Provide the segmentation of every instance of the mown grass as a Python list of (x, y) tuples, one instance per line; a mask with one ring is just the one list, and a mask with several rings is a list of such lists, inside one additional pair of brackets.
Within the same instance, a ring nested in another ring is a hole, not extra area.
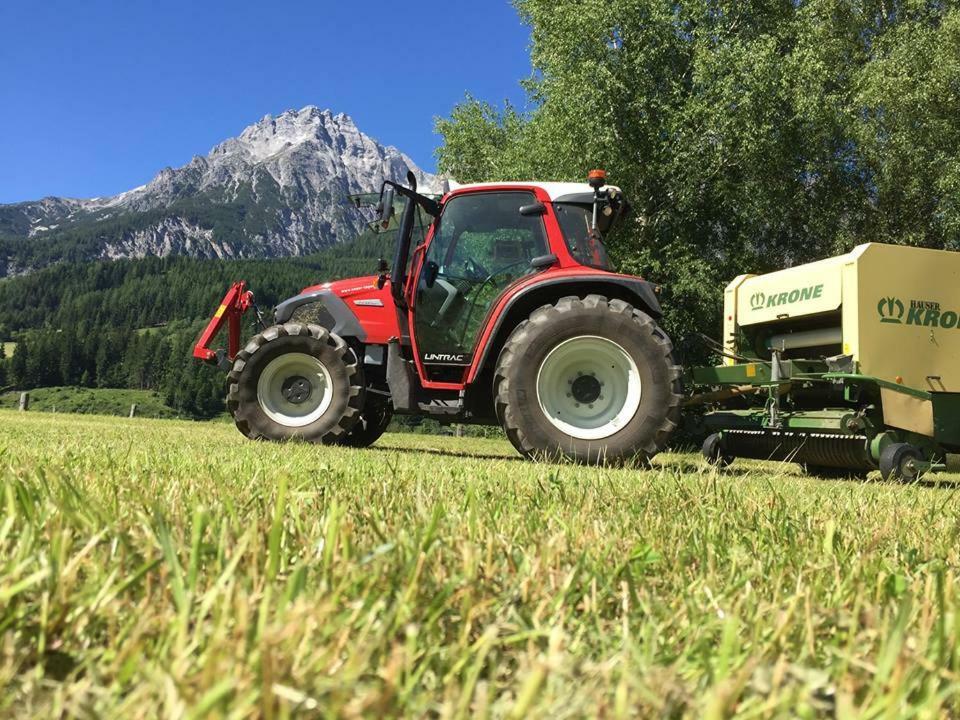
[(665, 456), (654, 470), (608, 470), (524, 463), (502, 441), (389, 435), (366, 451), (249, 443), (225, 425), (0, 412), (0, 717), (169, 717), (411, 716), (604, 717), (940, 717), (960, 714), (958, 636), (958, 496), (952, 488), (816, 480), (770, 465), (751, 464), (718, 475), (691, 456)]

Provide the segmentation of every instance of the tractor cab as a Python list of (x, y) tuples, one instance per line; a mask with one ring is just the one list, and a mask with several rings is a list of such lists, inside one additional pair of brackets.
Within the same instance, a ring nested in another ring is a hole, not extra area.
[[(195, 357), (230, 364), (228, 406), (245, 435), (275, 439), (291, 437), (359, 445), (374, 441), (394, 413), (429, 415), (444, 422), (502, 424), (523, 455), (559, 452), (569, 457), (594, 460), (653, 452), (671, 430), (679, 396), (667, 338), (655, 324), (661, 313), (653, 285), (640, 278), (613, 272), (602, 239), (629, 208), (618, 187), (606, 186), (604, 173), (595, 171), (587, 183), (535, 182), (448, 184), (440, 198), (417, 192), (416, 178), (410, 173), (405, 184), (386, 181), (377, 197), (376, 227), (395, 236), (393, 263), (381, 262), (377, 275), (317, 284), (276, 306), (272, 324), (241, 350), (233, 332), (236, 319), (253, 303), (244, 285), (235, 285), (195, 349)], [(222, 322), (231, 323), (229, 352), (218, 355), (207, 347)], [(300, 357), (287, 369), (271, 354), (280, 350)], [(534, 398), (535, 418), (515, 418)]]
[(464, 193), (450, 197), (444, 204), (442, 213), (434, 222), (429, 243), (419, 252), (422, 258), (418, 263), (419, 273), (411, 282), (413, 330), (421, 360), (427, 369), (428, 379), (458, 381), (464, 367), (468, 366), (485, 317), (493, 302), (507, 288), (525, 276), (533, 274), (558, 261), (551, 249), (541, 216), (544, 206), (537, 201), (533, 192), (517, 190)]
[[(422, 382), (464, 386), (488, 317), (498, 300), (514, 287), (535, 276), (572, 267), (609, 271), (609, 261), (602, 238), (628, 207), (618, 188), (567, 183), (481, 183), (469, 185), (449, 184), (439, 203), (433, 204), (416, 194), (414, 177), (405, 188), (386, 182), (381, 193), (378, 221), (388, 228), (393, 206), (393, 192), (400, 192), (406, 199), (393, 268), (394, 297), (415, 348)], [(423, 209), (434, 219), (422, 243), (404, 244), (407, 215)], [(407, 274), (398, 273), (397, 268), (410, 268)]]

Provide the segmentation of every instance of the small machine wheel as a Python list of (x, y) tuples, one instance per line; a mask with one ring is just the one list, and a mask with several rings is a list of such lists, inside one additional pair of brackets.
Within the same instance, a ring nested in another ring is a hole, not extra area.
[(734, 456), (728, 455), (723, 452), (722, 439), (719, 433), (713, 433), (704, 440), (701, 450), (703, 456), (709, 464), (718, 467), (728, 467), (735, 460)]
[(891, 480), (901, 482), (911, 482), (919, 478), (923, 472), (920, 466), (922, 458), (919, 449), (907, 443), (893, 443), (884, 448), (880, 456), (879, 465), (881, 475), (884, 480)]
[(279, 441), (297, 439), (314, 442), (333, 443), (350, 431), (359, 418), (364, 397), (362, 371), (352, 350), (342, 338), (317, 325), (290, 322), (270, 327), (254, 337), (238, 354), (228, 375), (227, 407), (233, 416), (238, 429), (249, 438)]
[(348, 447), (362, 448), (370, 446), (378, 440), (386, 430), (393, 416), (392, 406), (387, 398), (368, 392), (358, 421), (345, 435), (335, 441), (336, 444)]
[(494, 382), (496, 413), (512, 445), (527, 458), (563, 458), (578, 462), (600, 464), (649, 459), (664, 447), (679, 420), (681, 396), (679, 381), (681, 371), (672, 358), (672, 343), (651, 317), (620, 300), (590, 294), (582, 299), (573, 295), (539, 308), (513, 330), (499, 357)]

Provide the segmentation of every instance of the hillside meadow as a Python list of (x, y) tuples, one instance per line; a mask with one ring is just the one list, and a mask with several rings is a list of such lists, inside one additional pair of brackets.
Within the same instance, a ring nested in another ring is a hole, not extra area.
[(370, 450), (251, 443), (226, 424), (0, 411), (0, 716), (9, 717), (498, 717), (937, 717), (958, 715), (958, 496), (948, 477), (925, 487), (806, 478), (795, 467), (746, 462), (719, 474), (692, 455), (662, 455), (651, 469), (602, 469), (526, 463), (502, 440), (389, 434)]

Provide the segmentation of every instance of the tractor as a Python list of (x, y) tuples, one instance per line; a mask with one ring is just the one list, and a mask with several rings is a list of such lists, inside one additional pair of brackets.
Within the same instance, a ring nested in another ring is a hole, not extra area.
[[(233, 284), (194, 348), (194, 357), (227, 370), (227, 408), (247, 438), (276, 441), (299, 440), (355, 447), (369, 446), (379, 438), (395, 413), (431, 417), (445, 424), (499, 424), (521, 456), (595, 464), (645, 461), (662, 449), (680, 420), (681, 369), (674, 360), (672, 341), (658, 324), (662, 314), (654, 283), (612, 270), (602, 238), (630, 212), (620, 188), (607, 185), (604, 171), (591, 171), (587, 183), (540, 182), (446, 183), (442, 195), (419, 194), (415, 177), (408, 173), (406, 184), (384, 181), (377, 196), (375, 225), (397, 228), (393, 265), (381, 261), (376, 275), (316, 284), (275, 306), (271, 323), (257, 310), (261, 330), (241, 348), (241, 316), (257, 306), (244, 281)], [(226, 350), (211, 350), (212, 339), (225, 324), (228, 332)]]

